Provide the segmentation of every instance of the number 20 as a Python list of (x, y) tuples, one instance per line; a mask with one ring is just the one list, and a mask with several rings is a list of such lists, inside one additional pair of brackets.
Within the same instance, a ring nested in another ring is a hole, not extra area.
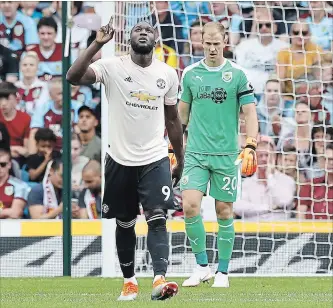
[(163, 186), (162, 189), (162, 194), (165, 196), (164, 201), (167, 201), (169, 199), (170, 195), (170, 188), (167, 186)]
[(232, 179), (229, 177), (225, 176), (223, 179), (223, 180), (225, 183), (226, 184), (222, 187), (222, 191), (223, 190), (229, 191), (230, 189), (230, 185), (233, 191), (234, 190), (237, 188), (237, 179), (238, 178), (234, 177)]

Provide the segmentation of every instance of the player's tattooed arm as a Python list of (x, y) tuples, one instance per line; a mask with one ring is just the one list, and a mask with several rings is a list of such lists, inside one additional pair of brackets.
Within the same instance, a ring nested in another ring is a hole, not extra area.
[(179, 108), (180, 120), (181, 120), (183, 133), (184, 133), (187, 127), (189, 119), (190, 111), (190, 104), (184, 102), (180, 100), (179, 104)]
[(101, 49), (103, 45), (110, 41), (113, 37), (114, 33), (113, 25), (113, 17), (111, 17), (109, 23), (105, 26), (101, 27), (97, 33), (96, 38), (90, 46), (86, 50), (82, 52), (77, 59), (70, 68), (67, 73), (66, 77), (69, 82), (74, 85), (87, 85), (92, 84), (96, 82), (96, 77), (95, 73), (89, 66), (93, 57)]
[(251, 138), (256, 139), (258, 134), (258, 121), (255, 103), (250, 103), (252, 104), (247, 104), (242, 106), (242, 109), (244, 113), (245, 117), (246, 132), (247, 138)]
[(167, 130), (168, 136), (174, 151), (176, 158), (177, 162), (177, 166), (173, 169), (173, 176), (177, 182), (180, 178), (183, 167), (184, 161), (184, 156), (183, 137), (181, 121), (178, 112), (176, 105), (164, 105), (165, 111), (165, 125)]

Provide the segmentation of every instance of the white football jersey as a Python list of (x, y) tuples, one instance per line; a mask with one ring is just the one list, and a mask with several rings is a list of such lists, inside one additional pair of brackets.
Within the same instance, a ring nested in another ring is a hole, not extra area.
[(144, 68), (135, 64), (131, 59), (130, 55), (109, 58), (99, 60), (90, 65), (96, 75), (96, 82), (102, 82), (105, 86), (106, 95), (109, 106), (109, 121), (108, 125), (109, 129), (109, 145), (108, 154), (118, 163), (127, 166), (133, 166), (146, 165), (168, 156), (168, 148), (167, 143), (164, 137), (165, 123), (164, 114), (164, 105), (175, 105), (177, 102), (177, 95), (179, 83), (177, 74), (175, 70), (166, 64), (154, 58), (151, 65)]

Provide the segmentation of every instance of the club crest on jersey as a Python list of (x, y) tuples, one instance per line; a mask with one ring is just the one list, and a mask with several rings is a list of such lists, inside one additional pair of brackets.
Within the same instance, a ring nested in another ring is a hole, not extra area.
[(21, 25), (16, 25), (14, 28), (14, 34), (17, 36), (21, 36), (23, 33), (23, 26)]
[(186, 175), (182, 177), (181, 180), (181, 184), (184, 185), (188, 184), (189, 180), (189, 176), (187, 175)]
[(102, 212), (106, 214), (107, 213), (109, 212), (109, 206), (107, 204), (103, 204), (102, 207)]
[(232, 72), (223, 72), (222, 75), (222, 80), (226, 82), (230, 82), (232, 79)]
[(151, 95), (147, 92), (139, 91), (131, 91), (130, 93), (131, 97), (134, 97), (138, 99), (139, 101), (148, 102), (151, 100), (155, 100), (158, 98), (155, 96)]
[(156, 83), (158, 88), (160, 89), (164, 89), (166, 85), (166, 83), (163, 79), (159, 78)]
[(4, 191), (5, 195), (9, 196), (13, 195), (14, 191), (14, 187), (12, 186), (6, 186)]

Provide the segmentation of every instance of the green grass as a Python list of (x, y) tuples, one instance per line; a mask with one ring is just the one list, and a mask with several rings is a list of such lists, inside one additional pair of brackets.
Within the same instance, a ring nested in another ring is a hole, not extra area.
[[(163, 302), (154, 302), (150, 301), (151, 279), (139, 279), (140, 287), (140, 293), (136, 302), (117, 302), (116, 299), (119, 294), (122, 283), (122, 279), (90, 278), (44, 278), (25, 279), (0, 278), (0, 308), (15, 307), (33, 308), (72, 307), (76, 308), (93, 307), (140, 307), (214, 308), (249, 308), (274, 307), (311, 308), (332, 307), (332, 278), (230, 278), (231, 287), (227, 289), (213, 289), (207, 284), (194, 288), (180, 288), (178, 296)], [(179, 284), (183, 279), (175, 279)]]

